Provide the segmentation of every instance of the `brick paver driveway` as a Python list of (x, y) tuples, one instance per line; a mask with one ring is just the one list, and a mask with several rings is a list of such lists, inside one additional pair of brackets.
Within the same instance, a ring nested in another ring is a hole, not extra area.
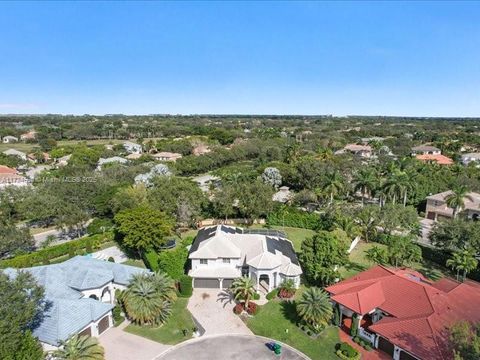
[(105, 351), (105, 360), (151, 360), (171, 347), (170, 345), (166, 345), (135, 335), (123, 331), (123, 328), (128, 324), (125, 322), (116, 328), (110, 328), (98, 338)]
[(239, 317), (233, 313), (234, 301), (228, 293), (216, 289), (194, 289), (192, 297), (189, 300), (187, 308), (205, 330), (205, 335), (230, 334), (246, 334), (251, 335), (252, 333)]
[(282, 353), (279, 357), (266, 347), (266, 344), (272, 340), (252, 335), (223, 335), (221, 336), (204, 336), (198, 339), (188, 341), (180, 344), (168, 350), (163, 354), (159, 356), (156, 360), (243, 360), (247, 359), (264, 360), (309, 360), (309, 358), (293, 349), (285, 345), (282, 346)]

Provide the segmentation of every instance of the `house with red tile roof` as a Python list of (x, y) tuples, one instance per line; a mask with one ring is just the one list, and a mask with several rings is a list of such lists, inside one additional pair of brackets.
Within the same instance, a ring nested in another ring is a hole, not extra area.
[(424, 154), (420, 155), (416, 155), (415, 158), (423, 162), (430, 163), (436, 163), (440, 165), (450, 165), (454, 163), (452, 159), (446, 156), (439, 154), (434, 155), (430, 154)]
[(330, 295), (331, 301), (340, 315), (340, 322), (344, 330), (350, 331), (353, 321), (358, 325), (357, 335), (370, 343), (375, 347), (389, 354), (396, 360), (422, 359), (429, 360), (444, 360), (453, 359), (453, 353), (449, 341), (449, 327), (458, 321), (465, 320), (475, 323), (480, 321), (480, 284), (472, 281), (462, 283), (445, 278), (435, 282), (429, 281), (419, 273), (409, 269), (392, 269), (382, 266), (376, 266), (325, 289)]

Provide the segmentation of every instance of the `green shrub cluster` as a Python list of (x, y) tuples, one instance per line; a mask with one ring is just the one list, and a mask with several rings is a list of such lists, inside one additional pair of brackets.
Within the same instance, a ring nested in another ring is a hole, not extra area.
[(337, 344), (337, 349), (336, 353), (339, 358), (346, 360), (359, 360), (361, 356), (361, 354), (349, 344), (345, 342), (341, 342), (343, 343)]
[(122, 315), (122, 310), (120, 306), (118, 305), (117, 305), (113, 308), (112, 312), (114, 323), (114, 325), (115, 327), (121, 324), (125, 319)]
[(179, 288), (180, 296), (183, 297), (187, 298), (191, 297), (193, 290), (192, 283), (192, 279), (190, 276), (186, 275), (182, 275), (179, 279)]
[(322, 222), (318, 214), (310, 213), (303, 211), (298, 210), (292, 207), (284, 207), (278, 209), (267, 216), (267, 224), (270, 226), (282, 226), (302, 228), (316, 230), (322, 227)]
[(260, 294), (256, 292), (255, 292), (253, 296), (253, 300), (259, 300), (260, 298)]
[(368, 342), (364, 340), (359, 337), (355, 337), (354, 336), (353, 341), (361, 346), (365, 349), (369, 351), (372, 350), (371, 344)]
[(87, 229), (87, 233), (90, 235), (101, 234), (112, 230), (114, 225), (112, 220), (107, 218), (96, 218), (88, 225)]
[(169, 275), (172, 279), (177, 280), (183, 276), (185, 272), (185, 265), (187, 261), (188, 257), (188, 251), (185, 246), (181, 244), (174, 249), (162, 251), (158, 256), (158, 268), (162, 271)]
[(69, 258), (79, 254), (85, 253), (88, 244), (93, 244), (90, 246), (98, 245), (112, 240), (113, 236), (112, 233), (106, 233), (82, 238), (46, 248), (35, 252), (0, 261), (0, 268), (5, 268), (9, 267), (18, 268), (22, 268), (51, 263), (53, 259), (68, 255)]
[(158, 265), (159, 256), (155, 250), (151, 250), (145, 253), (144, 252), (143, 260), (148, 269), (155, 272), (159, 270), (159, 263)]
[(277, 297), (278, 295), (278, 289), (275, 289), (273, 290), (266, 295), (266, 298), (267, 300), (271, 300)]

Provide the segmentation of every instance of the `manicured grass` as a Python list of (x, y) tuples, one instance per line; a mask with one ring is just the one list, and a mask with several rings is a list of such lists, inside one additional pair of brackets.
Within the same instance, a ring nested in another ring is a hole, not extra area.
[[(343, 278), (347, 278), (376, 265), (365, 259), (365, 252), (373, 246), (377, 246), (381, 248), (386, 248), (386, 246), (378, 243), (370, 243), (360, 242), (352, 252), (349, 257), (350, 261), (350, 264), (339, 269), (340, 273)], [(415, 263), (410, 266), (413, 269), (421, 273), (428, 278), (432, 280), (437, 280), (442, 277), (452, 276), (452, 273), (446, 268), (425, 259), (424, 258), (421, 262)]]
[[(311, 237), (315, 234), (315, 231), (309, 229), (290, 227), (277, 226), (273, 226), (270, 228), (283, 231), (287, 234), (288, 239), (292, 241), (294, 248), (296, 252), (300, 252), (302, 243), (306, 238)], [(249, 228), (265, 228), (265, 226), (256, 224)]]
[(246, 320), (247, 325), (255, 334), (281, 341), (297, 349), (307, 355), (313, 360), (330, 360), (338, 359), (335, 353), (335, 346), (339, 341), (338, 327), (330, 327), (323, 331), (319, 337), (315, 339), (310, 338), (298, 328), (296, 324), (298, 320), (294, 302), (284, 302), (277, 300), (273, 300), (260, 307), (258, 313), (253, 317)]
[(146, 268), (145, 264), (144, 264), (143, 260), (133, 259), (128, 259), (128, 260), (122, 263), (122, 265), (127, 265), (142, 268)]
[[(159, 327), (139, 326), (131, 324), (125, 328), (127, 332), (144, 337), (163, 344), (169, 344), (173, 345), (189, 339), (191, 338), (194, 326), (195, 326), (190, 313), (186, 307), (188, 302), (188, 298), (178, 298), (172, 307), (172, 313), (166, 323)], [(187, 335), (184, 337), (182, 330), (187, 330)]]
[(195, 238), (198, 232), (199, 231), (195, 229), (191, 229), (187, 231), (181, 233), (181, 238), (184, 239), (188, 237), (190, 237)]

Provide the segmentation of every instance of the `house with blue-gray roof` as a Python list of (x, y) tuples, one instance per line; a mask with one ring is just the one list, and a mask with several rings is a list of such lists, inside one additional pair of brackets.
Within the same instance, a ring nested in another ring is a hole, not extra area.
[(134, 274), (149, 271), (140, 268), (104, 261), (85, 256), (76, 256), (62, 263), (22, 269), (7, 268), (3, 271), (10, 277), (15, 277), (18, 271), (26, 271), (32, 274), (36, 280), (45, 290), (45, 299), (49, 305), (38, 326), (33, 330), (33, 334), (39, 339), (46, 351), (54, 350), (64, 341), (76, 334), (92, 336), (98, 336), (104, 332), (113, 325), (112, 314), (115, 298), (115, 289), (124, 290)]

